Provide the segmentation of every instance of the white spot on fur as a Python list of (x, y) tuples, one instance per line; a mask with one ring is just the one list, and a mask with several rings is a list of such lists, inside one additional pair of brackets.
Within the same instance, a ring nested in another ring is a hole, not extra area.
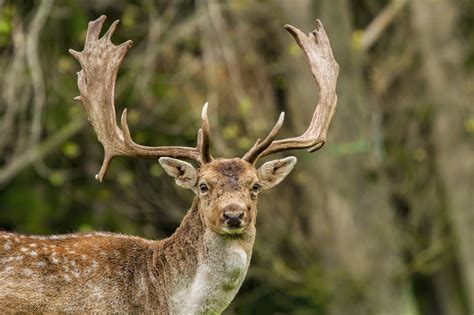
[(22, 274), (26, 276), (30, 276), (34, 273), (33, 272), (31, 269), (25, 268), (22, 270)]
[(11, 250), (12, 246), (11, 242), (8, 241), (8, 242), (4, 244), (4, 250), (7, 251)]
[(90, 289), (92, 289), (92, 296), (96, 297), (98, 300), (102, 299), (102, 292), (100, 288), (101, 287), (95, 286), (94, 286)]
[(14, 267), (10, 266), (8, 266), (3, 270), (7, 273), (9, 273), (13, 271), (14, 269)]
[(74, 268), (72, 271), (72, 274), (77, 278), (79, 278), (81, 273), (80, 274), (80, 270), (78, 268)]
[(51, 261), (55, 264), (59, 263), (59, 259), (56, 257), (57, 253), (55, 252), (54, 251), (51, 255)]
[(20, 250), (24, 252), (28, 251), (28, 248), (24, 247), (20, 247), (22, 248)]
[(65, 274), (63, 276), (65, 281), (68, 282), (72, 281), (71, 280), (71, 277), (69, 275)]
[(1, 259), (0, 260), (0, 264), (5, 264), (10, 262), (14, 260), (14, 257), (6, 257)]
[(38, 245), (36, 243), (32, 243), (28, 245), (31, 247), (35, 247)]
[(51, 238), (49, 239), (60, 240), (67, 238), (67, 235), (53, 235), (49, 237)]
[(42, 261), (40, 261), (36, 263), (36, 266), (41, 268), (46, 266), (46, 263)]
[(32, 251), (28, 254), (30, 254), (30, 256), (35, 257), (39, 254), (36, 253), (38, 252)]

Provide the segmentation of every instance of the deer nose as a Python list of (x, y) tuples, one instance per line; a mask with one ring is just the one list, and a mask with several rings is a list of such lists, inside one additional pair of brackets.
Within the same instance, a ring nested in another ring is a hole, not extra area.
[(242, 207), (236, 204), (232, 204), (227, 206), (223, 209), (223, 219), (226, 224), (230, 227), (235, 228), (239, 227), (242, 225), (242, 221), (244, 217), (244, 212)]

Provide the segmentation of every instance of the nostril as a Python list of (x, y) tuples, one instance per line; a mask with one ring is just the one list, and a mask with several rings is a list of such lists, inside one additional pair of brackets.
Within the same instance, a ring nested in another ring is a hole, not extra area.
[(225, 207), (222, 212), (222, 220), (225, 224), (227, 226), (235, 228), (241, 227), (245, 216), (244, 208), (242, 206), (235, 204), (230, 204)]
[(224, 222), (225, 222), (227, 226), (234, 228), (240, 227), (242, 224), (244, 213), (241, 211), (237, 212), (224, 212), (223, 215)]
[(223, 214), (223, 218), (226, 220), (235, 220), (239, 219), (239, 220), (243, 218), (244, 214), (243, 212), (224, 212)]

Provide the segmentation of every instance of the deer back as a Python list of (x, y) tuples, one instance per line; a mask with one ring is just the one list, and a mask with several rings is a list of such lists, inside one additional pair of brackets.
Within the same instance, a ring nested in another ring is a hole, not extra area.
[(49, 310), (75, 311), (80, 310), (110, 310), (110, 301), (115, 301), (116, 307), (123, 310), (128, 309), (127, 305), (139, 305), (134, 300), (138, 301), (146, 295), (149, 276), (147, 268), (147, 261), (151, 257), (153, 242), (136, 237), (108, 233), (74, 234), (45, 237), (20, 235), (0, 232), (0, 304), (4, 310), (11, 310), (27, 312)]

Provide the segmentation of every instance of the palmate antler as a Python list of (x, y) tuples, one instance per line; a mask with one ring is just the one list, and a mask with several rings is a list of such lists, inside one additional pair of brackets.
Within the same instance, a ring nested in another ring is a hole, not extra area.
[[(89, 23), (86, 38), (84, 50), (80, 52), (70, 49), (70, 53), (80, 62), (82, 69), (78, 74), (78, 85), (81, 95), (75, 98), (83, 103), (89, 120), (104, 148), (104, 159), (100, 172), (95, 176), (99, 181), (103, 180), (113, 157), (121, 155), (140, 158), (153, 159), (165, 156), (169, 157), (194, 160), (201, 165), (208, 163), (213, 160), (209, 152), (210, 144), (210, 129), (207, 113), (207, 102), (203, 108), (201, 117), (202, 127), (198, 130), (197, 147), (170, 146), (150, 147), (137, 144), (131, 139), (130, 133), (127, 123), (127, 109), (123, 111), (121, 119), (121, 127), (117, 127), (114, 100), (115, 82), (119, 68), (128, 50), (133, 45), (130, 40), (118, 46), (112, 44), (111, 37), (119, 21), (113, 23), (103, 37), (99, 38), (100, 32), (106, 17), (102, 16), (96, 20)], [(241, 158), (253, 164), (260, 158), (278, 152), (287, 150), (309, 148), (310, 153), (319, 149), (325, 144), (327, 130), (335, 111), (337, 99), (336, 86), (339, 68), (334, 58), (328, 38), (321, 22), (316, 20), (316, 29), (307, 35), (291, 25), (284, 26), (295, 39), (309, 61), (312, 73), (320, 90), (319, 100), (308, 129), (301, 135), (297, 137), (274, 141), (277, 134), (283, 125), (284, 113), (281, 114), (277, 122), (267, 137), (262, 141), (258, 140), (255, 145)]]
[(290, 25), (285, 25), (286, 29), (294, 38), (307, 57), (311, 68), (312, 73), (320, 92), (319, 101), (316, 108), (309, 126), (303, 134), (297, 137), (274, 141), (275, 138), (283, 123), (284, 117), (284, 113), (281, 114), (279, 119), (270, 133), (263, 141), (258, 140), (257, 143), (241, 158), (253, 164), (260, 158), (277, 152), (295, 149), (300, 149), (309, 148), (308, 152), (313, 152), (319, 149), (324, 145), (328, 128), (335, 111), (337, 102), (336, 87), (337, 79), (339, 71), (339, 67), (334, 58), (328, 37), (320, 20), (316, 20), (316, 29), (307, 35), (298, 29)]
[(78, 74), (77, 82), (81, 95), (75, 98), (83, 103), (89, 120), (104, 148), (104, 160), (100, 172), (95, 176), (99, 181), (103, 180), (113, 157), (121, 155), (140, 158), (153, 159), (164, 156), (194, 160), (201, 164), (209, 163), (212, 159), (209, 153), (210, 139), (210, 131), (207, 113), (207, 102), (203, 108), (201, 117), (202, 121), (202, 127), (198, 132), (197, 147), (166, 146), (156, 147), (143, 146), (135, 143), (131, 138), (127, 122), (127, 109), (123, 111), (121, 119), (121, 128), (117, 127), (114, 99), (115, 82), (119, 68), (127, 52), (134, 42), (129, 40), (117, 46), (111, 42), (111, 37), (119, 21), (113, 23), (103, 37), (99, 38), (102, 27), (106, 17), (103, 15), (96, 20), (89, 23), (86, 37), (85, 46), (82, 52), (78, 52), (71, 49), (69, 51), (81, 64), (82, 69)]

